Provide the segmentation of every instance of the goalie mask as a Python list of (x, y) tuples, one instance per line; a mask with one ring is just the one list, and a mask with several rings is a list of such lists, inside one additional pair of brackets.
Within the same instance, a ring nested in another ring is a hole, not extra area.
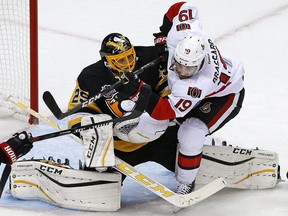
[(136, 62), (136, 53), (134, 47), (131, 43), (128, 38), (118, 33), (112, 33), (108, 35), (107, 35), (102, 42), (101, 46), (100, 55), (106, 66), (110, 68), (116, 75), (119, 75), (119, 73), (123, 73), (125, 71), (131, 71), (135, 68)]

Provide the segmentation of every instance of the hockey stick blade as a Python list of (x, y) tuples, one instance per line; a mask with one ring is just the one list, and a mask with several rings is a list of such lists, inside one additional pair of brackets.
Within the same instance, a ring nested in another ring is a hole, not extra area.
[(130, 165), (118, 158), (116, 158), (116, 169), (120, 172), (129, 177), (155, 194), (159, 196), (167, 201), (176, 207), (179, 208), (178, 211), (182, 208), (188, 207), (193, 205), (205, 199), (214, 194), (225, 187), (226, 183), (223, 178), (219, 178), (197, 190), (185, 195), (181, 195), (177, 194), (169, 189), (163, 185), (157, 182), (140, 172)]
[[(53, 96), (52, 95), (49, 91), (45, 91), (43, 94), (43, 100), (47, 106), (56, 118), (60, 120), (71, 115), (76, 112), (87, 106), (91, 103), (97, 100), (106, 94), (115, 89), (117, 89), (124, 84), (127, 80), (121, 80), (118, 81), (104, 90), (84, 101), (80, 103), (80, 104), (65, 112), (62, 112)], [(160, 61), (161, 57), (158, 57), (158, 58), (148, 63), (132, 73), (137, 76), (137, 75), (141, 74), (144, 70), (156, 64)]]
[(178, 207), (182, 208), (191, 206), (209, 197), (219, 191), (225, 187), (227, 183), (226, 182), (223, 178), (219, 178), (215, 180), (199, 189), (189, 194), (183, 195), (179, 195), (178, 203), (177, 207)]
[(43, 100), (47, 106), (53, 114), (57, 119), (61, 119), (63, 113), (62, 112), (56, 102), (53, 96), (49, 91), (45, 91), (42, 96)]

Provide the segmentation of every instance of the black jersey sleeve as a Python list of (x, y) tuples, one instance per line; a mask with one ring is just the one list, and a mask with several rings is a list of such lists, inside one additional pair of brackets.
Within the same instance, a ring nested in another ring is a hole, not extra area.
[[(147, 84), (150, 85), (153, 92), (160, 95), (164, 89), (166, 89), (168, 84), (167, 83), (167, 63), (165, 60), (164, 62), (160, 62), (157, 64), (151, 67), (146, 69), (140, 76), (139, 74), (139, 78)], [(161, 55), (161, 50), (160, 50), (155, 46), (137, 46), (135, 48), (137, 56), (137, 68), (139, 68), (148, 63), (159, 57), (160, 53)]]

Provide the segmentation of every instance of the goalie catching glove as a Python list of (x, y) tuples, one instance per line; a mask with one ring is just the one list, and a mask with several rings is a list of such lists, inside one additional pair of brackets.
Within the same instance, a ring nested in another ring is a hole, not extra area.
[(28, 153), (32, 148), (33, 147), (31, 139), (29, 139), (33, 136), (31, 134), (26, 132), (27, 131), (22, 131), (24, 132), (14, 134), (13, 137), (8, 140), (7, 141), (0, 144), (0, 161), (1, 163), (10, 164), (14, 163), (18, 158)]

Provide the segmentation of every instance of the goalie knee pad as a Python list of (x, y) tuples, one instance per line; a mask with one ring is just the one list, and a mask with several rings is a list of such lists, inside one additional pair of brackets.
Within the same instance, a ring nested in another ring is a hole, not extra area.
[[(101, 169), (101, 168), (114, 166), (115, 164), (114, 146), (113, 131), (113, 126), (112, 122), (108, 124), (81, 132), (82, 137), (84, 145), (84, 153), (85, 163), (87, 167), (93, 167)], [(83, 117), (81, 121), (81, 125), (86, 125), (99, 122), (106, 121), (112, 119), (109, 115), (105, 114), (98, 114), (96, 115)]]
[(34, 200), (38, 199), (61, 207), (80, 210), (93, 211), (117, 211), (120, 207), (121, 174), (117, 172), (111, 173), (101, 173), (94, 171), (75, 170), (65, 165), (45, 160), (29, 160), (25, 161), (17, 161), (12, 166), (10, 181), (10, 191), (13, 197), (25, 200)]
[(169, 124), (169, 120), (163, 120), (159, 121), (154, 119), (150, 117), (148, 113), (144, 113), (138, 118), (137, 118), (125, 121), (118, 123), (114, 126), (114, 132), (116, 136), (122, 140), (134, 143), (145, 143), (150, 142), (159, 138), (164, 133), (167, 128)]

